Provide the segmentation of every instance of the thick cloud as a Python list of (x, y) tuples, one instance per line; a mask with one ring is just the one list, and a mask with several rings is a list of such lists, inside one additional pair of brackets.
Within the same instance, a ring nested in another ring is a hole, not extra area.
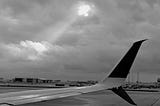
[(26, 41), (22, 41), (18, 44), (6, 44), (8, 45), (3, 44), (1, 50), (2, 48), (3, 54), (5, 57), (6, 58), (8, 57), (9, 60), (11, 58), (14, 59), (18, 60), (16, 59), (29, 60), (40, 60), (42, 56), (43, 57), (45, 54), (45, 52), (50, 51), (48, 50), (52, 47), (51, 46), (49, 43), (45, 42), (40, 42)]
[[(136, 61), (135, 66), (133, 66), (132, 71), (135, 72), (149, 73), (159, 74), (160, 53), (159, 49), (160, 41), (159, 33), (160, 35), (160, 2), (157, 0), (139, 0), (141, 1), (133, 0), (92, 0), (82, 1), (94, 5), (94, 14), (88, 17), (79, 17), (75, 14), (77, 5), (81, 1), (69, 0), (33, 0), (29, 1), (25, 0), (0, 0), (0, 46), (1, 50), (0, 52), (1, 62), (0, 68), (1, 70), (0, 75), (9, 77), (22, 76), (29, 76), (54, 78), (73, 79), (77, 78), (80, 79), (99, 79), (113, 67), (120, 57), (124, 54), (134, 41), (141, 39), (149, 38), (150, 40), (143, 45)], [(6, 74), (10, 73), (10, 75)]]

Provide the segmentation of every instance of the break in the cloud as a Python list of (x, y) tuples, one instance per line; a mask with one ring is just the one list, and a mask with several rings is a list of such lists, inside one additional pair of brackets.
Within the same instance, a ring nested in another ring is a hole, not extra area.
[[(8, 73), (11, 73), (12, 77), (19, 76), (30, 76), (55, 78), (72, 79), (76, 78), (81, 79), (100, 79), (103, 75), (105, 73), (112, 68), (117, 61), (127, 50), (135, 40), (149, 38), (150, 40), (143, 45), (136, 61), (135, 65), (132, 69), (133, 72), (139, 72), (159, 74), (160, 54), (159, 48), (160, 42), (160, 2), (157, 0), (107, 0), (89, 0), (83, 1), (67, 0), (30, 0), (32, 1), (24, 0), (0, 0), (0, 49), (1, 47), (0, 55), (1, 59), (0, 62), (1, 75), (7, 76)], [(78, 15), (77, 8), (82, 4), (88, 4), (92, 6), (88, 15), (84, 10), (85, 15)]]

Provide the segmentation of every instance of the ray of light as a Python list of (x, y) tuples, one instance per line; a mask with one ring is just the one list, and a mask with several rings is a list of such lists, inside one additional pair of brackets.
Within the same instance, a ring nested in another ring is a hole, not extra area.
[[(67, 31), (71, 26), (73, 24), (79, 20), (79, 18), (87, 17), (91, 15), (93, 12), (92, 7), (93, 9), (93, 5), (89, 4), (85, 2), (78, 2), (78, 3), (73, 5), (73, 7), (71, 7), (71, 10), (68, 10), (68, 14), (69, 13), (66, 19), (60, 22), (55, 25), (54, 25), (47, 29), (42, 33), (41, 32), (42, 36), (45, 35), (45, 40), (46, 40), (53, 43), (57, 41), (57, 39)], [(43, 39), (44, 41), (44, 36)], [(81, 17), (82, 16), (84, 17)]]

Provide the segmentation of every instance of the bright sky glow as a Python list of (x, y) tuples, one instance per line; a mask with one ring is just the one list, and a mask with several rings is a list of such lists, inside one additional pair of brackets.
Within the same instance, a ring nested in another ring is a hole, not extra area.
[(85, 16), (85, 17), (89, 16), (89, 12), (92, 10), (90, 5), (86, 4), (82, 4), (84, 5), (80, 5), (78, 8), (78, 15), (81, 16)]

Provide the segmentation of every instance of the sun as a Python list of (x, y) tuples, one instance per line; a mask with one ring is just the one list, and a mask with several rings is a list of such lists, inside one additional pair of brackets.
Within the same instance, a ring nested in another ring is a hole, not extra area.
[(92, 9), (90, 5), (86, 4), (83, 4), (79, 6), (78, 9), (78, 15), (80, 16), (84, 16), (85, 17), (89, 16), (89, 12), (90, 13)]
[(95, 5), (93, 3), (89, 2), (88, 2), (80, 1), (82, 2), (78, 2), (76, 6), (75, 4), (76, 10), (76, 15), (82, 17), (86, 17), (93, 16), (95, 13)]

